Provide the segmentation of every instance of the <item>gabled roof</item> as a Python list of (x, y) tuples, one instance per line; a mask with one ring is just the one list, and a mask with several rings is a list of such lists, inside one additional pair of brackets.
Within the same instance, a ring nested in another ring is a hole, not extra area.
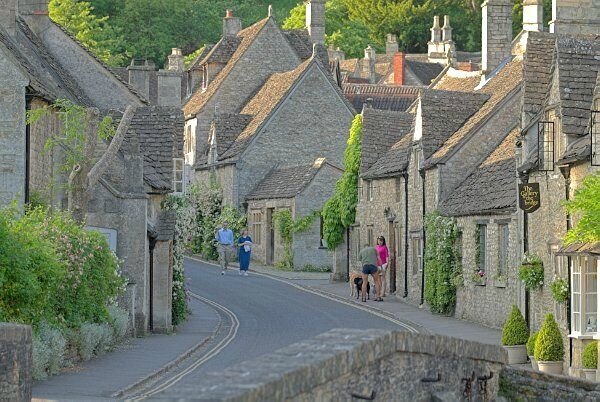
[(398, 86), (374, 84), (353, 84), (347, 83), (343, 85), (343, 91), (345, 96), (352, 104), (357, 111), (361, 110), (368, 99), (372, 99), (371, 106), (376, 109), (385, 110), (402, 111), (406, 111), (418, 96), (419, 87), (403, 86)]
[(144, 158), (144, 181), (155, 189), (166, 191), (172, 190), (173, 158), (183, 158), (183, 143), (184, 119), (181, 110), (175, 107), (153, 106), (137, 107), (127, 134), (127, 141), (136, 138)]
[[(552, 67), (552, 63), (555, 52), (555, 35), (547, 33), (535, 32), (529, 32), (528, 35), (526, 51), (524, 58), (523, 97), (524, 113), (532, 118), (539, 113), (548, 93), (551, 79)], [(523, 121), (523, 126), (529, 125), (529, 121)]]
[(206, 57), (211, 51), (212, 49), (215, 45), (213, 44), (205, 44), (200, 53), (192, 62), (189, 66), (187, 70), (190, 71), (196, 70), (200, 69)]
[(470, 176), (446, 199), (440, 203), (439, 208), (443, 214), (453, 216), (480, 215), (511, 212), (516, 211), (517, 193), (517, 186), (515, 172), (515, 156), (514, 152), (515, 142), (519, 133), (519, 128), (515, 128), (510, 131), (502, 142)]
[[(310, 165), (295, 166), (276, 168), (270, 171), (266, 176), (245, 199), (249, 200), (287, 198), (293, 198), (300, 194), (312, 181), (322, 167), (328, 164), (324, 158), (320, 158)], [(341, 169), (331, 165), (331, 166), (341, 172)]]
[(505, 66), (483, 87), (476, 92), (490, 95), (489, 100), (478, 110), (453, 134), (444, 143), (432, 156), (424, 165), (431, 166), (444, 162), (452, 153), (456, 149), (469, 140), (474, 132), (503, 105), (503, 102), (511, 96), (515, 96), (519, 92), (522, 81), (522, 60), (514, 59)]
[(425, 161), (444, 144), (452, 134), (458, 130), (463, 124), (483, 106), (491, 95), (480, 93), (472, 93), (443, 91), (427, 89), (421, 89), (420, 102), (422, 114), (422, 133), (421, 144)]
[[(213, 121), (215, 133), (217, 137), (216, 141), (217, 145), (217, 155), (222, 155), (225, 151), (231, 147), (235, 140), (252, 119), (252, 115), (221, 113), (219, 113)], [(199, 165), (204, 165), (208, 163), (208, 153), (200, 151), (199, 158), (196, 163)], [(204, 149), (209, 148), (210, 132), (204, 145)]]
[(481, 71), (471, 72), (466, 72), (449, 67), (441, 77), (432, 84), (431, 88), (441, 90), (465, 92), (473, 92), (480, 83), (481, 81)]
[(438, 63), (433, 63), (414, 60), (407, 58), (406, 61), (406, 66), (418, 79), (423, 85), (428, 85), (444, 70), (444, 66)]
[(361, 156), (361, 173), (366, 173), (370, 167), (388, 152), (392, 146), (411, 130), (414, 117), (411, 113), (377, 110), (367, 106), (363, 111), (362, 147)]
[(581, 136), (586, 134), (591, 115), (591, 109), (596, 81), (600, 67), (600, 36), (586, 37), (574, 37), (558, 36), (556, 41), (561, 104), (561, 118), (562, 130), (566, 135)]
[(240, 44), (242, 39), (238, 36), (223, 36), (216, 44), (206, 52), (204, 57), (199, 63), (200, 66), (206, 63), (213, 63), (213, 62), (225, 64), (228, 63)]
[(50, 102), (60, 98), (67, 99), (86, 106), (91, 106), (91, 102), (84, 94), (70, 74), (51, 56), (35, 34), (30, 29), (22, 19), (18, 18), (15, 30), (15, 35), (11, 37), (0, 26), (0, 41), (19, 63), (30, 81), (29, 85), (33, 91)]
[(365, 173), (361, 175), (362, 178), (368, 180), (377, 179), (395, 176), (405, 171), (408, 165), (410, 158), (410, 152), (411, 148), (413, 131), (411, 130), (402, 137), (402, 139), (395, 143), (387, 153), (372, 165), (370, 169)]

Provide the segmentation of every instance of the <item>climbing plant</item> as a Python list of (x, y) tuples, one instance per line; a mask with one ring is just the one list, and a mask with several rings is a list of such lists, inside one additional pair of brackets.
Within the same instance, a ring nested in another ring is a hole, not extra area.
[(451, 313), (456, 301), (456, 282), (454, 278), (461, 275), (460, 255), (457, 245), (459, 231), (454, 219), (440, 215), (438, 211), (426, 214), (425, 223), (425, 228), (427, 239), (425, 251), (425, 272), (426, 276), (425, 287), (425, 299), (429, 305), (432, 312), (443, 314)]
[(345, 169), (343, 174), (336, 184), (333, 196), (325, 203), (322, 213), (323, 221), (323, 236), (327, 243), (329, 249), (333, 250), (338, 245), (342, 243), (344, 239), (344, 230), (354, 223), (356, 214), (356, 208), (358, 201), (358, 181), (360, 172), (361, 154), (362, 130), (362, 115), (357, 115), (354, 119), (351, 128), (345, 152)]
[(320, 215), (320, 211), (313, 211), (308, 215), (296, 220), (293, 219), (291, 211), (288, 209), (279, 209), (273, 215), (273, 220), (275, 227), (279, 234), (283, 244), (284, 252), (283, 258), (279, 264), (280, 267), (286, 269), (294, 269), (293, 235), (308, 230), (313, 224), (316, 218)]

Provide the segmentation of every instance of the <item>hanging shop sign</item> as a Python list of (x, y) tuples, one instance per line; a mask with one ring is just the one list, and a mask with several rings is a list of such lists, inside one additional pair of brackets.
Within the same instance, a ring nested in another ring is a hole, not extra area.
[(519, 207), (526, 213), (532, 213), (539, 209), (540, 205), (540, 192), (539, 183), (525, 183), (523, 184), (519, 184)]

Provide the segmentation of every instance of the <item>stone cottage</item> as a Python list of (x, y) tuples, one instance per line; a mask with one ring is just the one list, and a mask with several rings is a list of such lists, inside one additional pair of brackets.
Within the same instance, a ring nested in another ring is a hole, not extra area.
[[(183, 128), (183, 116), (178, 109), (146, 106), (147, 100), (110, 70), (60, 27), (48, 18), (47, 1), (6, 0), (0, 9), (0, 89), (3, 93), (1, 109), (5, 123), (0, 135), (2, 170), (0, 181), (0, 203), (6, 204), (15, 198), (22, 204), (43, 193), (43, 201), (62, 208), (66, 207), (66, 196), (59, 186), (66, 178), (59, 172), (61, 151), (43, 152), (44, 145), (50, 137), (61, 132), (61, 124), (56, 112), (31, 125), (25, 125), (26, 111), (48, 106), (59, 99), (66, 99), (78, 105), (97, 108), (118, 118), (128, 104), (136, 109), (124, 142), (109, 169), (100, 179), (94, 190), (87, 212), (87, 226), (106, 235), (110, 245), (123, 262), (122, 271), (129, 280), (128, 292), (121, 301), (122, 306), (129, 309), (134, 333), (143, 334), (150, 328), (160, 331), (170, 331), (171, 300), (169, 296), (172, 264), (171, 257), (173, 218), (160, 210), (160, 200), (177, 188), (177, 167), (183, 168), (182, 145), (178, 139)], [(99, 157), (108, 144), (100, 140), (97, 147)]]
[[(332, 195), (335, 184), (343, 172), (340, 168), (328, 163), (324, 158), (318, 158), (311, 164), (274, 168), (252, 191), (246, 198), (248, 213), (248, 226), (254, 243), (253, 252), (253, 258), (262, 263), (272, 265), (282, 260), (283, 246), (280, 235), (274, 228), (273, 215), (276, 211), (287, 209), (291, 212), (293, 218), (304, 217), (319, 211), (327, 200)], [(331, 263), (331, 257), (323, 238), (323, 229), (322, 222), (319, 216), (315, 216), (314, 221), (309, 229), (294, 234), (292, 245), (295, 267), (309, 266), (316, 267), (328, 267)]]

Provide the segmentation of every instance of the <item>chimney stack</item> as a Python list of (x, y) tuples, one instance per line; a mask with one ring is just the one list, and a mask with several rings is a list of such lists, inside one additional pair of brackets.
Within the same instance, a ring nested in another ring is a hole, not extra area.
[(368, 69), (369, 81), (372, 85), (376, 83), (376, 74), (375, 70), (376, 64), (376, 51), (372, 48), (370, 43), (365, 50), (365, 62), (367, 63), (366, 68)]
[(391, 57), (395, 55), (398, 51), (399, 47), (398, 48), (397, 38), (395, 34), (387, 34), (386, 49), (386, 55)]
[(550, 22), (550, 32), (562, 35), (579, 35), (583, 34), (596, 35), (600, 32), (600, 3), (596, 0), (552, 0), (552, 19)]
[(168, 57), (168, 70), (178, 72), (184, 72), (184, 58), (182, 52), (180, 48), (172, 48), (172, 53)]
[(431, 39), (428, 43), (428, 61), (431, 63), (435, 62), (442, 63), (446, 63), (446, 58), (444, 50), (444, 44), (442, 41), (442, 30), (440, 27), (440, 21), (439, 16), (434, 16), (434, 20), (432, 28), (430, 29), (431, 33)]
[(543, 31), (543, 0), (523, 0), (523, 30), (531, 32), (539, 32)]
[(512, 6), (513, 4), (511, 0), (485, 0), (482, 6), (482, 71), (487, 75), (495, 69), (506, 59), (511, 56), (512, 48)]
[(0, 0), (0, 26), (6, 30), (10, 36), (14, 36), (16, 27), (17, 0)]
[(237, 17), (234, 17), (233, 10), (227, 9), (225, 18), (223, 20), (223, 37), (231, 36), (235, 36), (241, 31), (242, 27), (241, 19)]
[(306, 0), (306, 27), (313, 43), (324, 44), (325, 42), (325, 6), (326, 0)]
[(444, 17), (444, 25), (442, 28), (442, 41), (445, 42), (451, 42), (452, 40), (452, 28), (450, 25), (450, 18), (447, 14)]
[(170, 70), (161, 70), (157, 72), (157, 97), (157, 104), (160, 106), (168, 106), (181, 107), (182, 104), (181, 91), (182, 72)]
[(399, 52), (394, 55), (393, 65), (394, 77), (394, 85), (405, 85), (405, 55), (403, 52)]
[(48, 15), (48, 0), (18, 0), (18, 11), (20, 15)]
[(141, 94), (145, 99), (149, 100), (150, 88), (150, 76), (155, 69), (155, 65), (151, 61), (143, 59), (133, 59), (131, 63), (127, 68), (129, 75), (129, 84)]

